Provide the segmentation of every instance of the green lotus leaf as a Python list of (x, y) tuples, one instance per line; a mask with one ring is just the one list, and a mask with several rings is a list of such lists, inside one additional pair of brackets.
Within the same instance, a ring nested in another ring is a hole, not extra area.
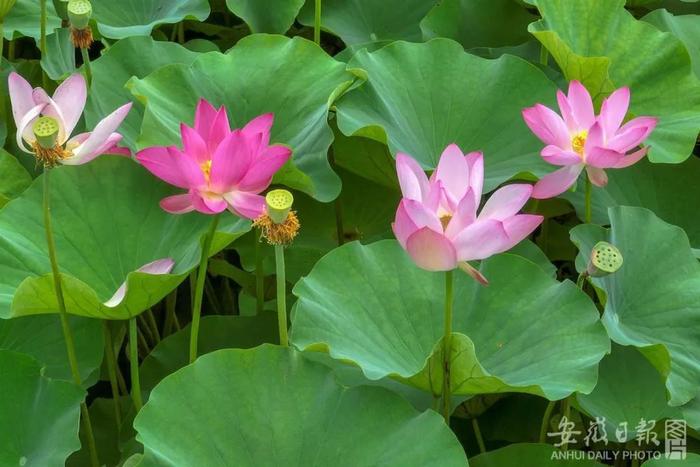
[(41, 65), (51, 80), (60, 80), (75, 72), (76, 67), (75, 54), (75, 48), (71, 41), (69, 28), (60, 28), (47, 36), (47, 51), (46, 56), (41, 58)]
[(531, 39), (526, 27), (537, 18), (514, 0), (444, 0), (431, 10), (421, 23), (421, 28), (426, 38), (444, 37), (456, 40), (466, 48), (483, 47), (498, 47), (521, 44)]
[(567, 79), (580, 79), (598, 100), (618, 87), (629, 86), (632, 92), (630, 112), (635, 115), (650, 115), (659, 117), (659, 124), (646, 143), (651, 147), (649, 157), (654, 162), (681, 162), (691, 154), (700, 128), (700, 82), (692, 71), (689, 55), (683, 43), (671, 34), (661, 32), (646, 22), (637, 20), (624, 9), (624, 0), (599, 1), (595, 0), (536, 0), (543, 19), (530, 25), (529, 29), (551, 53)]
[[(636, 348), (613, 345), (613, 351), (601, 361), (598, 382), (594, 390), (589, 394), (578, 394), (577, 399), (581, 407), (593, 418), (602, 418), (609, 442), (624, 442), (628, 439), (635, 439), (637, 435), (637, 427), (642, 419), (649, 421), (653, 420), (659, 426), (663, 426), (663, 418), (681, 419), (681, 411), (677, 408), (668, 406), (666, 399), (666, 390), (661, 376), (656, 369)], [(623, 424), (627, 425), (626, 438), (617, 440), (615, 433)]]
[[(7, 41), (23, 36), (32, 37), (38, 42), (40, 38), (40, 2), (36, 0), (18, 0), (4, 19), (3, 26), (3, 36)], [(47, 34), (52, 33), (56, 29), (61, 27), (61, 21), (56, 12), (53, 2), (47, 0)]]
[[(42, 366), (44, 375), (51, 378), (73, 381), (71, 371), (68, 360), (65, 341), (58, 316), (52, 315), (30, 316), (9, 319), (0, 319), (0, 349), (9, 350), (27, 354), (35, 358)], [(70, 316), (69, 321), (75, 344), (77, 361), (84, 387), (89, 387), (96, 382), (102, 360), (104, 347), (102, 326), (99, 321), (82, 317)]]
[(289, 164), (275, 177), (276, 181), (310, 194), (321, 201), (330, 201), (338, 195), (340, 187), (338, 178), (330, 168), (326, 155), (332, 139), (332, 133), (326, 121), (330, 104), (353, 82), (354, 76), (347, 72), (343, 64), (332, 59), (315, 44), (299, 37), (291, 39), (282, 36), (258, 34), (246, 37), (224, 55), (216, 52), (203, 54), (189, 66), (178, 64), (164, 66), (143, 79), (134, 79), (131, 83), (133, 93), (147, 104), (138, 147), (174, 144), (180, 141), (179, 130), (180, 121), (192, 123), (197, 100), (204, 97), (215, 105), (226, 105), (232, 126), (240, 127), (256, 116), (268, 112), (275, 112), (275, 121), (272, 131), (272, 142), (288, 144), (293, 150), (293, 164)]
[(78, 433), (80, 410), (79, 406), (84, 396), (84, 391), (72, 383), (52, 379), (43, 375), (41, 365), (30, 356), (6, 350), (0, 350), (0, 366), (3, 378), (0, 387), (0, 411), (3, 421), (0, 425), (0, 465), (9, 466), (39, 466), (54, 467), (63, 466), (68, 455), (80, 448)]
[[(276, 313), (264, 312), (256, 316), (205, 316), (201, 319), (199, 332), (198, 351), (200, 355), (226, 348), (251, 348), (264, 343), (279, 343)], [(189, 353), (190, 325), (163, 339), (149, 354), (143, 361), (140, 369), (142, 390), (146, 393), (150, 392), (163, 378), (185, 366), (189, 363)]]
[(249, 26), (253, 33), (257, 33), (262, 32), (283, 34), (289, 30), (304, 3), (304, 0), (226, 0), (226, 4), (229, 10), (244, 20)]
[(681, 407), (683, 417), (687, 422), (689, 426), (696, 430), (700, 430), (700, 397), (696, 396), (693, 400)]
[(93, 16), (97, 24), (100, 34), (108, 38), (121, 39), (131, 36), (149, 36), (153, 29), (162, 24), (170, 24), (177, 23), (186, 19), (206, 20), (211, 12), (208, 0), (181, 0), (177, 1), (165, 0), (121, 0), (117, 2), (110, 0), (91, 0), (93, 8)]
[(700, 465), (700, 455), (692, 452), (688, 452), (684, 461), (681, 462), (677, 459), (667, 459), (663, 458), (659, 459), (652, 459), (644, 463), (644, 467), (675, 467), (679, 465), (685, 465), (693, 467)]
[(671, 33), (683, 42), (689, 52), (694, 71), (697, 76), (700, 76), (700, 17), (697, 15), (682, 15), (676, 16), (663, 9), (653, 11), (644, 17), (643, 20), (653, 25), (662, 31)]
[(605, 465), (585, 458), (586, 452), (569, 453), (575, 455), (577, 454), (584, 457), (567, 460), (552, 459), (555, 453), (563, 453), (550, 444), (536, 444), (522, 443), (520, 444), (514, 444), (492, 451), (478, 455), (470, 460), (471, 467), (495, 467), (512, 466), (516, 465), (520, 467), (596, 467)]
[[(422, 34), (420, 28), (420, 22), (437, 2), (437, 0), (323, 0), (321, 14), (321, 25), (323, 29), (340, 37), (347, 46), (391, 40), (422, 41)], [(308, 26), (313, 26), (314, 22), (315, 4), (314, 0), (307, 0), (299, 15), (299, 21)]]
[[(353, 466), (376, 465), (397, 466), (414, 465), (444, 467), (468, 465), (464, 451), (454, 435), (434, 411), (418, 412), (399, 396), (381, 388), (360, 387), (346, 388), (337, 383), (331, 370), (319, 364), (311, 362), (293, 350), (267, 345), (247, 350), (222, 350), (202, 356), (194, 363), (168, 376), (153, 391), (149, 400), (133, 423), (146, 450), (139, 466), (188, 466), (192, 465), (225, 466), (235, 461), (236, 466), (282, 465), (289, 466)], [(266, 406), (275, 410), (259, 410)]]
[(0, 208), (12, 199), (19, 195), (31, 184), (32, 178), (22, 164), (13, 156), (3, 149), (0, 149), (0, 174), (4, 174), (0, 179)]
[[(696, 182), (700, 177), (700, 161), (695, 156), (680, 164), (654, 164), (644, 160), (623, 170), (608, 170), (609, 183), (603, 188), (594, 187), (592, 194), (592, 221), (597, 224), (609, 225), (608, 209), (617, 206), (635, 206), (647, 208), (665, 221), (683, 228), (694, 247), (700, 247), (700, 218), (697, 211), (696, 200), (700, 199), (700, 185)], [(576, 192), (568, 192), (563, 195), (575, 206), (580, 219), (584, 219), (585, 207), (585, 182), (581, 180)]]
[[(494, 257), (482, 263), (481, 271), (490, 281), (489, 287), (482, 287), (461, 271), (456, 273), (451, 377), (454, 395), (508, 392), (527, 392), (558, 400), (573, 391), (590, 392), (595, 385), (598, 363), (610, 346), (593, 304), (571, 282), (559, 283), (535, 264), (521, 257), (506, 254)], [(293, 310), (292, 342), (300, 349), (327, 350), (333, 358), (355, 362), (371, 380), (392, 376), (437, 395), (441, 392), (442, 369), (440, 348), (443, 329), (444, 275), (418, 269), (395, 241), (385, 240), (365, 246), (355, 242), (334, 250), (319, 261), (309, 275), (299, 281), (292, 292), (299, 298)]]
[(85, 110), (85, 118), (89, 128), (93, 128), (99, 121), (118, 107), (131, 100), (134, 104), (127, 117), (120, 127), (120, 132), (124, 137), (121, 144), (136, 150), (136, 140), (139, 135), (144, 112), (144, 105), (135, 98), (125, 86), (131, 77), (143, 78), (160, 67), (170, 64), (180, 63), (190, 65), (198, 55), (175, 43), (154, 40), (150, 37), (138, 36), (118, 41), (103, 53), (101, 57), (92, 63), (93, 80)]
[[(64, 166), (52, 170), (51, 196), (53, 224), (68, 313), (91, 317), (113, 319), (125, 319), (138, 314), (156, 303), (177, 286), (198, 263), (200, 254), (200, 239), (209, 228), (211, 218), (195, 213), (177, 216), (166, 213), (159, 206), (160, 199), (173, 193), (172, 189), (156, 179), (134, 161), (124, 157), (104, 156), (89, 164), (74, 167)], [(0, 317), (5, 317), (58, 312), (47, 255), (42, 213), (42, 178), (40, 177), (23, 195), (7, 204), (0, 212)], [(219, 250), (249, 228), (249, 223), (227, 214), (214, 242), (212, 253)], [(169, 257), (176, 263), (170, 274), (154, 275), (134, 271), (151, 262)], [(124, 301), (113, 307), (104, 305), (126, 279), (127, 289)]]
[(700, 324), (700, 265), (691, 250), (687, 235), (678, 227), (666, 223), (645, 208), (619, 207), (608, 210), (612, 228), (608, 229), (588, 224), (571, 229), (571, 240), (581, 248), (576, 267), (580, 270), (584, 269), (593, 245), (603, 239), (617, 246), (624, 258), (624, 265), (614, 274), (593, 280), (595, 285), (604, 290), (607, 295), (605, 310), (602, 320), (612, 340), (622, 345), (638, 347), (664, 377), (671, 405), (682, 405), (697, 395), (700, 384), (700, 349), (697, 345), (697, 330)]
[(345, 95), (337, 104), (338, 127), (345, 134), (369, 137), (388, 144), (392, 154), (403, 152), (415, 157), (426, 170), (435, 168), (440, 155), (448, 144), (457, 143), (464, 152), (480, 150), (484, 151), (486, 170), (485, 188), (489, 191), (518, 173), (527, 172), (542, 175), (552, 170), (538, 155), (542, 145), (525, 125), (521, 116), (521, 109), (535, 101), (553, 104), (556, 87), (538, 68), (516, 57), (504, 56), (496, 60), (487, 60), (464, 52), (462, 46), (448, 39), (435, 39), (427, 43), (417, 44), (396, 42), (370, 54), (362, 49), (349, 63), (348, 67), (366, 70), (367, 82)]

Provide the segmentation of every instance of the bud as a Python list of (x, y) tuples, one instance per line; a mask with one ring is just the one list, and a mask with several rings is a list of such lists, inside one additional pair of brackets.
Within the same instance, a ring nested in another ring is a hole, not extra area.
[(53, 118), (44, 116), (36, 120), (32, 129), (37, 141), (38, 145), (45, 149), (51, 149), (56, 146), (59, 130), (58, 122)]
[(620, 251), (613, 245), (607, 242), (603, 241), (599, 242), (593, 247), (586, 273), (592, 277), (602, 277), (616, 272), (623, 265), (623, 257)]
[(269, 192), (265, 197), (267, 208), (267, 214), (275, 224), (283, 224), (286, 220), (293, 204), (293, 196), (289, 191), (282, 189), (277, 189)]
[(10, 11), (14, 6), (16, 2), (16, 0), (0, 0), (0, 22), (8, 15)]
[(70, 0), (67, 7), (68, 17), (71, 25), (74, 29), (81, 30), (87, 29), (92, 13), (92, 7), (89, 0)]

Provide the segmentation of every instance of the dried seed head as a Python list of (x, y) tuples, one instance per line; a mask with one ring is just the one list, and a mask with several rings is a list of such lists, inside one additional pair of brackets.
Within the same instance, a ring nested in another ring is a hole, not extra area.
[(603, 241), (599, 242), (593, 247), (587, 269), (587, 273), (593, 277), (602, 277), (616, 272), (623, 265), (623, 257), (620, 251), (613, 245), (607, 242)]
[(70, 0), (67, 6), (67, 13), (71, 25), (73, 29), (82, 30), (88, 28), (89, 23), (92, 13), (92, 7), (89, 0)]
[(90, 26), (89, 26), (84, 29), (77, 29), (71, 26), (71, 34), (70, 36), (72, 44), (77, 48), (85, 49), (89, 49), (94, 41), (93, 36), (92, 30)]
[(260, 228), (262, 237), (271, 245), (286, 245), (291, 244), (293, 240), (297, 235), (300, 228), (300, 223), (296, 215), (295, 211), (289, 211), (285, 220), (281, 223), (275, 223), (267, 213), (263, 214), (254, 221), (253, 226)]

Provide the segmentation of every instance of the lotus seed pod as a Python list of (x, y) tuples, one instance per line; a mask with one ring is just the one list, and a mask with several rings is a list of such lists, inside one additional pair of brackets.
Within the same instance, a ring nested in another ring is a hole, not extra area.
[(269, 192), (265, 198), (267, 206), (267, 213), (271, 220), (276, 224), (283, 224), (287, 219), (293, 203), (293, 196), (289, 191), (282, 189), (277, 189)]
[(4, 19), (10, 11), (14, 6), (16, 2), (16, 0), (0, 0), (0, 21), (4, 20)]
[(623, 265), (623, 257), (620, 251), (613, 245), (607, 242), (601, 241), (596, 244), (593, 248), (587, 269), (587, 273), (592, 277), (602, 277), (616, 272)]
[(92, 7), (89, 0), (70, 0), (67, 7), (68, 17), (72, 27), (79, 30), (87, 29), (92, 13)]
[(59, 130), (59, 126), (57, 120), (53, 118), (44, 116), (37, 119), (33, 126), (33, 132), (36, 138), (38, 145), (45, 149), (51, 149), (56, 146)]

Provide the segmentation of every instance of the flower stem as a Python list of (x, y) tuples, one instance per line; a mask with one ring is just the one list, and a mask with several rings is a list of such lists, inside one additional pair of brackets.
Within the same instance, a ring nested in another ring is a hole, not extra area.
[(155, 339), (157, 345), (161, 340), (160, 334), (155, 317), (151, 309), (147, 309), (145, 313), (147, 322)]
[(546, 435), (549, 428), (549, 423), (551, 416), (553, 410), (556, 404), (556, 401), (549, 401), (544, 413), (542, 420), (540, 431), (539, 439), (539, 443), (546, 443)]
[(449, 423), (451, 404), (451, 388), (450, 367), (451, 349), (452, 327), (453, 303), (453, 271), (447, 271), (445, 274), (445, 299), (444, 322), (443, 351), (443, 379), (442, 392), (443, 416), (449, 427)]
[(263, 311), (264, 305), (264, 266), (262, 253), (261, 232), (254, 233), (255, 251), (255, 257), (256, 265), (255, 269), (256, 287), (256, 311), (258, 315)]
[(282, 245), (275, 245), (276, 281), (278, 324), (280, 345), (286, 347), (289, 345), (288, 340), (287, 317), (286, 302), (286, 282), (285, 271), (284, 248)]
[(86, 48), (80, 48), (81, 54), (85, 68), (86, 77), (88, 88), (91, 84), (92, 78), (92, 73), (91, 64), (89, 56), (88, 49)]
[(105, 354), (113, 399), (116, 425), (118, 429), (121, 427), (121, 417), (119, 400), (120, 396), (116, 370), (116, 358), (114, 352), (113, 342), (110, 329), (106, 320), (102, 320), (105, 345)]
[(197, 357), (197, 353), (199, 326), (200, 321), (204, 287), (207, 271), (209, 254), (215, 233), (218, 226), (219, 219), (219, 215), (215, 215), (212, 220), (209, 231), (204, 239), (195, 287), (192, 314), (189, 354), (189, 362), (192, 363)]
[(139, 412), (143, 406), (140, 384), (138, 353), (138, 333), (136, 316), (129, 319), (129, 342), (130, 362), (131, 384), (131, 388), (132, 398), (136, 411)]
[(549, 56), (547, 48), (542, 44), (540, 50), (540, 54), (539, 61), (541, 65), (546, 66), (548, 65), (548, 58)]
[(321, 8), (322, 0), (315, 0), (315, 7), (314, 30), (314, 42), (320, 45), (320, 39), (321, 17)]
[(472, 425), (476, 440), (481, 453), (485, 453), (486, 451), (485, 445), (481, 431), (478, 423), (478, 419), (475, 417), (473, 418), (472, 419)]
[(43, 58), (45, 58), (46, 51), (47, 47), (46, 32), (47, 34), (47, 6), (46, 4), (47, 0), (40, 0), (40, 50)]
[[(82, 382), (77, 361), (75, 346), (72, 332), (69, 322), (62, 288), (62, 284), (56, 251), (55, 241), (53, 235), (51, 219), (50, 194), (50, 169), (45, 169), (43, 180), (43, 207), (44, 223), (48, 249), (48, 254), (51, 266), (52, 273), (59, 314), (72, 376), (74, 382), (77, 386), (82, 387)], [(85, 436), (86, 436), (92, 465), (96, 467), (100, 465), (97, 452), (94, 435), (87, 405), (84, 400), (80, 403), (81, 411), (81, 419)]]
[(585, 186), (585, 223), (591, 223), (592, 217), (591, 195), (592, 189), (592, 185), (589, 177), (586, 174), (585, 181), (586, 179)]

